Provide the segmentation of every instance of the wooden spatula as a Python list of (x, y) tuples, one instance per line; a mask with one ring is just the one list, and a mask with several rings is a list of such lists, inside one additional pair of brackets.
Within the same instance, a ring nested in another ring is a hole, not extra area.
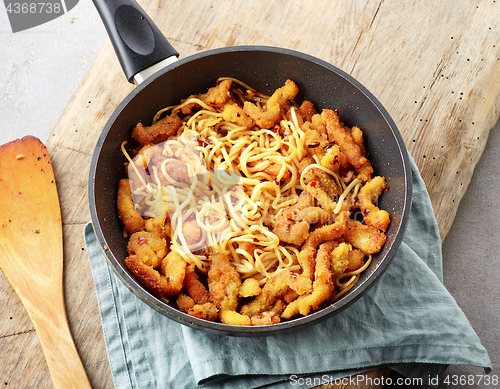
[(20, 298), (32, 321), (41, 343), (55, 388), (90, 388), (89, 382), (75, 346), (68, 324), (65, 308), (63, 292), (63, 259), (62, 226), (60, 207), (51, 161), (45, 145), (36, 138), (29, 136), (0, 146), (0, 268)]

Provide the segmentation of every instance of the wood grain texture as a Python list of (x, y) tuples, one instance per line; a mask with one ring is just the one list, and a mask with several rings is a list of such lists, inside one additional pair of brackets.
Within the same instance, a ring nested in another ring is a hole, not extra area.
[(39, 139), (29, 136), (0, 146), (0, 235), (0, 268), (16, 292), (29, 315), (41, 344), (54, 387), (60, 389), (76, 389), (91, 388), (78, 354), (68, 325), (63, 292), (63, 246), (61, 214), (57, 190), (51, 162), (47, 149)]
[[(500, 90), (500, 2), (492, 0), (446, 0), (430, 3), (423, 0), (316, 0), (313, 7), (309, 1), (255, 0), (251, 2), (228, 0), (223, 2), (186, 0), (181, 2), (142, 0), (141, 4), (183, 57), (204, 50), (231, 45), (272, 45), (297, 50), (326, 60), (355, 77), (379, 99), (393, 118), (418, 166), (429, 191), (442, 238), (448, 233), (460, 202), (487, 141), (489, 131), (497, 121)], [(79, 351), (93, 388), (113, 388), (95, 294), (83, 242), (83, 226), (89, 219), (86, 192), (87, 177), (91, 154), (98, 136), (107, 119), (120, 102), (133, 88), (125, 79), (110, 44), (106, 41), (46, 143), (51, 154), (59, 191), (64, 229), (65, 291), (69, 322)], [(51, 388), (50, 377), (30, 322), (5, 279), (0, 275), (0, 341), (1, 351), (0, 375), (8, 387)], [(371, 373), (379, 376), (388, 372), (377, 370)]]

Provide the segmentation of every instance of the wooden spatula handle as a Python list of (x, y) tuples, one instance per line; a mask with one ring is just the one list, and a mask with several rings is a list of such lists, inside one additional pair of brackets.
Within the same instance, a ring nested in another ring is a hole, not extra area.
[[(23, 268), (24, 264), (14, 257), (12, 261), (4, 261), (8, 257), (3, 256), (2, 270), (18, 295), (31, 319), (41, 344), (55, 389), (87, 389), (91, 387), (71, 334), (66, 314), (63, 291), (62, 274), (57, 281), (49, 282), (51, 271), (44, 274), (42, 270), (31, 272), (18, 271)], [(46, 269), (50, 268), (51, 264), (57, 266), (62, 260), (50, 261), (50, 257), (43, 260)], [(38, 253), (38, 257), (45, 257), (50, 250)]]
[[(33, 322), (42, 347), (55, 389), (84, 389), (91, 388), (88, 378), (76, 348), (64, 312), (63, 314), (57, 309), (52, 309), (53, 314), (48, 317), (35, 314), (30, 316)], [(49, 309), (45, 308), (45, 312), (49, 312)]]

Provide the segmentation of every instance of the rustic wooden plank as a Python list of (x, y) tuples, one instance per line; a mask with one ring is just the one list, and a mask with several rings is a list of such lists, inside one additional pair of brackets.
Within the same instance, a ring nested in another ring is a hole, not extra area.
[[(295, 0), (285, 2), (274, 0), (203, 2), (188, 0), (181, 2), (142, 0), (144, 7), (183, 57), (203, 50), (230, 45), (251, 44), (278, 46), (298, 50), (324, 59), (357, 78), (382, 102), (397, 124), (427, 184), (443, 240), (448, 232), (461, 199), (486, 142), (489, 131), (497, 121), (500, 85), (500, 52), (496, 45), (500, 32), (500, 6), (494, 0), (450, 0), (429, 4), (422, 0), (336, 0), (316, 0), (313, 8), (310, 2)], [(90, 379), (95, 387), (113, 388), (105, 352), (95, 294), (83, 244), (83, 224), (90, 219), (87, 208), (86, 185), (90, 157), (97, 138), (105, 122), (119, 103), (134, 88), (125, 80), (108, 40), (102, 48), (46, 143), (50, 152), (58, 185), (64, 225), (65, 271), (65, 290), (68, 315), (76, 343)], [(30, 321), (4, 277), (0, 275), (0, 347), (3, 351), (0, 376), (11, 387), (51, 387), (49, 374)], [(371, 373), (375, 377), (387, 372), (378, 370)], [(36, 383), (28, 380), (27, 376), (36, 377)]]

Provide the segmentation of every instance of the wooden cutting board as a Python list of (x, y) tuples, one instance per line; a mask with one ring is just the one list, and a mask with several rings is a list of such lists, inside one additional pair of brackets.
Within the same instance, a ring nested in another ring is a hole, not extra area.
[[(491, 0), (444, 0), (432, 3), (422, 0), (328, 0), (302, 1), (256, 0), (250, 1), (229, 0), (218, 2), (190, 0), (179, 2), (169, 0), (149, 1), (141, 0), (141, 4), (183, 57), (207, 49), (231, 45), (249, 44), (279, 46), (304, 52), (330, 62), (353, 76), (371, 91), (384, 105), (399, 128), (428, 188), (443, 239), (449, 231), (459, 204), (487, 141), (489, 132), (497, 120), (500, 94), (500, 2)], [(106, 41), (47, 141), (58, 185), (63, 221), (65, 262), (64, 266), (66, 306), (73, 335), (93, 388), (113, 388), (92, 279), (83, 241), (83, 225), (90, 220), (87, 204), (87, 176), (92, 152), (101, 129), (117, 105), (133, 88), (125, 79), (110, 44)], [(51, 382), (39, 342), (29, 319), (7, 281), (0, 275), (0, 385), (18, 388), (51, 388)], [(377, 370), (370, 373), (375, 377), (385, 372)], [(376, 385), (359, 385), (363, 388), (381, 387)]]

